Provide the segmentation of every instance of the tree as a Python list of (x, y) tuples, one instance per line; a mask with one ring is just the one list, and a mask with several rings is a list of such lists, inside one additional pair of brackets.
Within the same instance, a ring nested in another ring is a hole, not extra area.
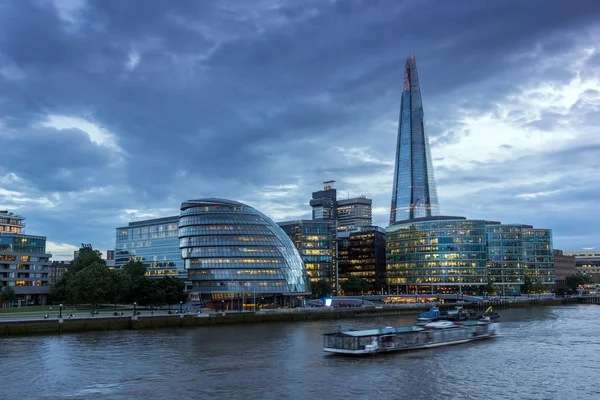
[(589, 277), (582, 275), (577, 274), (575, 275), (571, 275), (566, 277), (566, 285), (572, 293), (576, 292), (579, 285), (583, 285), (591, 282), (590, 281)]
[(169, 306), (169, 310), (172, 304), (176, 304), (180, 302), (187, 302), (188, 296), (185, 292), (185, 282), (181, 279), (170, 277), (163, 277), (159, 282), (159, 289), (162, 291), (164, 303), (165, 303)]
[(16, 294), (13, 288), (9, 286), (5, 286), (0, 292), (0, 296), (2, 299), (2, 303), (7, 304), (9, 308), (15, 301), (16, 299)]
[(493, 284), (494, 282), (490, 280), (488, 280), (487, 284), (484, 286), (480, 287), (480, 295), (488, 294), (487, 295), (487, 296), (491, 296), (495, 293), (495, 289)]
[(128, 274), (133, 281), (143, 278), (146, 274), (146, 268), (141, 261), (134, 261), (130, 260), (122, 269)]
[(369, 290), (369, 283), (355, 276), (349, 276), (347, 280), (341, 283), (341, 287), (344, 293), (361, 293)]
[(114, 300), (115, 293), (116, 271), (106, 268), (105, 264), (96, 262), (89, 266), (84, 268), (73, 275), (68, 282), (68, 297), (75, 303), (84, 303), (92, 305), (92, 311), (96, 310), (101, 303), (108, 303)]
[(331, 288), (330, 284), (328, 280), (321, 280), (317, 281), (314, 281), (310, 282), (310, 289), (312, 293), (314, 298), (320, 298), (327, 297), (331, 292)]
[(91, 248), (80, 248), (78, 255), (74, 260), (69, 266), (65, 274), (75, 274), (81, 270), (95, 263), (102, 263), (105, 267), (106, 263), (102, 258), (101, 254), (98, 250), (94, 250)]
[(540, 294), (546, 292), (546, 286), (540, 282), (536, 282), (532, 285), (531, 292), (532, 293)]
[(138, 304), (145, 306), (158, 306), (163, 304), (164, 294), (158, 280), (152, 279), (148, 277), (142, 277), (136, 282), (136, 286), (137, 300)]
[(521, 286), (521, 293), (524, 294), (528, 294), (532, 292), (533, 287), (531, 278), (525, 275), (524, 282)]

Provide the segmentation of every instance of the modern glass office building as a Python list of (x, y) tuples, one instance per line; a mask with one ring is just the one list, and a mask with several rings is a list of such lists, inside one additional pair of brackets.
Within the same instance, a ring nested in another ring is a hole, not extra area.
[(277, 223), (281, 228), (290, 238), (294, 244), (304, 263), (309, 283), (327, 279), (333, 286), (335, 277), (334, 264), (333, 234), (330, 223), (326, 221), (300, 220), (288, 221)]
[(45, 305), (50, 291), (50, 262), (51, 254), (46, 253), (46, 236), (27, 235), (23, 233), (25, 226), (25, 218), (6, 211), (0, 211), (0, 289), (5, 286), (11, 287), (15, 292), (17, 305)]
[(388, 227), (387, 242), (387, 261), (388, 283), (392, 292), (405, 293), (459, 293), (475, 295), (481, 295), (490, 290), (497, 295), (510, 296), (519, 294), (527, 276), (533, 284), (541, 284), (546, 287), (545, 291), (550, 292), (554, 284), (554, 268), (551, 230), (545, 229), (536, 229), (531, 226), (518, 224), (502, 224), (498, 222), (479, 220), (470, 220), (463, 217), (449, 217), (439, 216), (411, 220)]
[(486, 224), (484, 220), (468, 220), (463, 217), (443, 217), (439, 216), (413, 219), (387, 228), (387, 279), (392, 291), (399, 293), (463, 293), (478, 294), (487, 282)]
[(179, 248), (178, 229), (179, 215), (168, 217), (132, 222), (125, 227), (116, 228), (116, 241), (114, 261), (115, 268), (120, 268), (127, 264), (130, 260), (141, 261), (146, 268), (148, 276), (157, 278), (168, 276), (185, 279), (187, 275)]
[(520, 290), (521, 286), (524, 282), (524, 256), (523, 225), (505, 225), (495, 222), (487, 222), (486, 227), (488, 251), (488, 280), (493, 286), (496, 292), (503, 295), (509, 295), (520, 294)]
[(386, 285), (386, 254), (385, 231), (379, 227), (374, 226), (370, 227), (364, 227), (346, 235), (340, 234), (338, 249), (338, 266), (340, 283), (352, 276), (359, 278), (369, 284), (369, 292), (374, 293), (379, 293)]
[(428, 137), (425, 128), (424, 115), (419, 81), (415, 57), (411, 54), (408, 58), (405, 65), (404, 84), (401, 103), (397, 144), (392, 198), (391, 205), (390, 224), (394, 224), (404, 220), (439, 215), (439, 205)]
[(306, 272), (304, 265), (293, 243), (283, 230), (269, 218), (255, 209), (242, 203), (221, 199), (200, 199), (182, 202), (179, 223), (179, 243), (184, 264), (193, 287), (192, 298), (202, 300), (214, 308), (236, 309), (253, 307), (256, 303), (277, 306), (296, 303), (298, 296), (309, 294)]
[(525, 277), (529, 277), (532, 282), (541, 284), (545, 286), (547, 291), (551, 291), (555, 284), (552, 233), (550, 229), (537, 229), (526, 225), (523, 229), (523, 248), (524, 252), (523, 259), (523, 267)]

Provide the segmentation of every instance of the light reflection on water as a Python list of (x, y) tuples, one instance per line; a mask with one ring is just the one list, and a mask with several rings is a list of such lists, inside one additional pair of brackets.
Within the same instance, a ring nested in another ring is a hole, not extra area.
[(348, 358), (324, 355), (322, 351), (322, 333), (335, 330), (341, 325), (343, 329), (409, 325), (415, 320), (411, 317), (366, 318), (354, 320), (245, 325), (156, 331), (123, 331), (0, 339), (0, 358), (3, 374), (0, 399), (153, 399), (157, 398), (298, 399), (342, 398), (375, 399), (421, 398), (426, 399), (529, 399), (600, 399), (600, 335), (600, 307), (595, 304), (563, 307), (502, 310), (501, 337), (470, 344), (363, 358)]

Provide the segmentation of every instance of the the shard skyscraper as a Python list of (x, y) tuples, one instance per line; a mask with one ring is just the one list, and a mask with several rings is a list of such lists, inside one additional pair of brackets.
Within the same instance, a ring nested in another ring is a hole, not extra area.
[(400, 221), (423, 217), (439, 215), (439, 206), (428, 138), (425, 128), (424, 115), (415, 57), (411, 54), (406, 61), (404, 77), (404, 84), (401, 103), (396, 154), (394, 180), (391, 206), (390, 225), (394, 224)]

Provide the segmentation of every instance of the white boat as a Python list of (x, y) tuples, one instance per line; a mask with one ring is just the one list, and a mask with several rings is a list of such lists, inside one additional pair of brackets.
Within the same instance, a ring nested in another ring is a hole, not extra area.
[(435, 347), (465, 343), (476, 340), (496, 337), (499, 333), (499, 324), (486, 321), (467, 321), (463, 323), (457, 323), (450, 321), (437, 321), (422, 326), (394, 327), (388, 327), (377, 329), (349, 331), (329, 333), (324, 335), (324, 352), (349, 355), (365, 355), (386, 352), (401, 351)]

